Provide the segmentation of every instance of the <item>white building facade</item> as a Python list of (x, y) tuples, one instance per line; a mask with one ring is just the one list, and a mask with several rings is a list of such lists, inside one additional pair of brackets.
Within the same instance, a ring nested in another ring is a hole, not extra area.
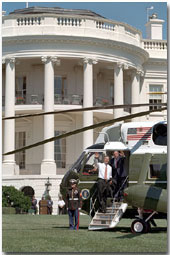
[[(140, 31), (127, 24), (106, 19), (95, 13), (83, 10), (70, 10), (54, 8), (32, 7), (15, 11), (7, 16), (3, 17), (2, 31), (3, 53), (2, 87), (3, 93), (3, 115), (7, 117), (22, 114), (32, 114), (57, 110), (80, 109), (84, 107), (99, 106), (113, 104), (125, 104), (166, 102), (167, 80), (167, 42), (162, 39), (162, 26), (164, 21), (159, 19), (154, 14), (146, 24), (147, 32), (147, 39), (143, 39)], [(15, 154), (4, 156), (3, 161), (3, 185), (12, 185), (21, 190), (27, 190), (34, 193), (35, 197), (40, 200), (45, 190), (45, 185), (48, 177), (52, 185), (50, 194), (54, 203), (54, 214), (56, 214), (59, 189), (59, 185), (64, 174), (80, 154), (83, 149), (93, 144), (99, 130), (94, 129), (54, 142), (49, 143)], [(114, 118), (149, 109), (149, 107), (139, 107), (141, 108), (90, 111), (82, 113), (70, 113), (55, 115), (48, 115), (36, 117), (29, 117), (13, 120), (4, 120), (3, 125), (3, 153), (7, 152), (72, 130)], [(134, 120), (143, 121), (155, 121), (166, 120), (166, 111), (158, 112)]]

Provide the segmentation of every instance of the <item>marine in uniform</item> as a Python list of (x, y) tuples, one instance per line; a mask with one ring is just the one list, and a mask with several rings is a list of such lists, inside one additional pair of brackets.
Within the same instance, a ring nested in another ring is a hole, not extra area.
[(66, 196), (66, 205), (68, 210), (69, 220), (69, 226), (71, 230), (78, 230), (79, 228), (79, 210), (81, 209), (82, 205), (82, 201), (81, 194), (77, 187), (77, 181), (74, 179), (72, 179), (69, 181), (71, 186), (68, 190)]

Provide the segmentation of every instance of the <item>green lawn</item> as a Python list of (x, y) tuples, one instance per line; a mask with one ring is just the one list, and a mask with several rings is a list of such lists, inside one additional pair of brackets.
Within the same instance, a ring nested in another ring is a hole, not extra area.
[(109, 231), (88, 231), (88, 225), (91, 219), (87, 216), (80, 216), (80, 227), (79, 231), (72, 231), (68, 229), (68, 216), (66, 215), (61, 216), (41, 215), (3, 215), (2, 219), (3, 223), (2, 230), (3, 234), (2, 238), (3, 248), (3, 252), (77, 252), (116, 252), (114, 253), (123, 252), (133, 252), (137, 253), (142, 252), (147, 252), (167, 253), (167, 230), (166, 228), (167, 224), (166, 220), (156, 220), (157, 228), (152, 228), (152, 232), (147, 234), (137, 235), (132, 234), (130, 231), (131, 219), (122, 219), (118, 226), (114, 229)]

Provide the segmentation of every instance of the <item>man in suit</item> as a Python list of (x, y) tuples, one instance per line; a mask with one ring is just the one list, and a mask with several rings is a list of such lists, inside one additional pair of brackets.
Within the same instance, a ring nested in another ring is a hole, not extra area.
[(124, 165), (125, 156), (123, 151), (122, 150), (119, 154), (119, 151), (114, 151), (113, 153), (113, 157), (110, 161), (110, 165), (112, 166), (112, 172), (113, 180), (117, 181), (116, 182), (116, 188), (114, 192), (114, 198), (119, 201), (123, 199), (123, 191), (125, 187), (126, 183), (126, 178), (127, 176)]

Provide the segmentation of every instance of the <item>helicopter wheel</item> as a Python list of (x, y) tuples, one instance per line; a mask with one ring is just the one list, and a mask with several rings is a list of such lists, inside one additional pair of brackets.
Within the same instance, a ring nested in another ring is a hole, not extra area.
[(131, 225), (131, 232), (135, 234), (142, 233), (148, 233), (150, 229), (150, 224), (149, 222), (145, 222), (145, 221), (141, 219), (136, 219), (138, 220), (134, 220)]

